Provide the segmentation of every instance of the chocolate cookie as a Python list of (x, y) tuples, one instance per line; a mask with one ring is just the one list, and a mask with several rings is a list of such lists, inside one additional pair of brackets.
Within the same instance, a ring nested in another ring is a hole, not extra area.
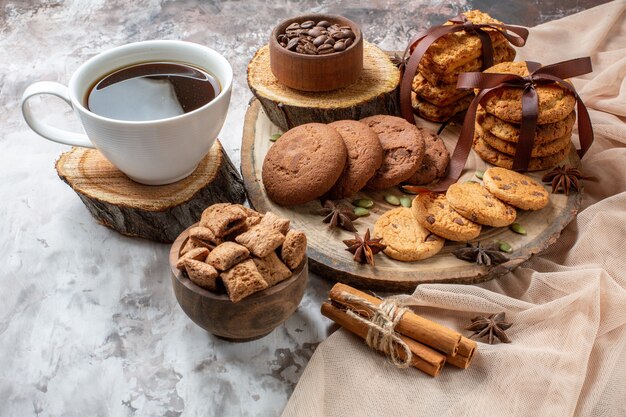
[(443, 122), (449, 119), (456, 114), (466, 110), (470, 105), (474, 97), (473, 95), (468, 95), (463, 97), (459, 100), (447, 106), (439, 107), (419, 97), (413, 92), (411, 94), (412, 102), (412, 106), (415, 113), (425, 119), (436, 122)]
[[(520, 126), (517, 124), (513, 124), (505, 121), (485, 112), (484, 108), (479, 105), (477, 112), (477, 121), (485, 131), (488, 131), (495, 136), (507, 142), (516, 143), (519, 141), (520, 133)], [(564, 119), (554, 123), (537, 125), (534, 143), (537, 145), (550, 142), (562, 137), (571, 132), (576, 119), (576, 113), (572, 112)]]
[(445, 239), (433, 234), (419, 224), (409, 208), (401, 207), (386, 212), (376, 221), (373, 234), (374, 238), (382, 238), (382, 243), (386, 245), (385, 254), (394, 259), (402, 261), (416, 261), (428, 258), (439, 252), (444, 247)]
[[(571, 129), (566, 135), (553, 141), (541, 144), (534, 144), (531, 154), (531, 157), (544, 157), (556, 154), (569, 148), (571, 143)], [(490, 132), (485, 130), (477, 123), (475, 127), (481, 137), (488, 145), (497, 150), (508, 155), (515, 156), (517, 144), (505, 141), (497, 137)]]
[(425, 154), (420, 169), (410, 178), (406, 182), (410, 184), (419, 185), (428, 184), (435, 180), (444, 176), (450, 161), (450, 155), (442, 139), (436, 134), (423, 130), (425, 141)]
[[(553, 123), (563, 120), (573, 111), (576, 101), (572, 93), (556, 83), (542, 84), (536, 86), (536, 91), (539, 103), (538, 121), (538, 125)], [(522, 100), (523, 88), (503, 88), (494, 91), (482, 103), (485, 110), (503, 120), (512, 123), (520, 123), (522, 118)], [(496, 73), (515, 74), (523, 77), (529, 74), (526, 62), (506, 62), (495, 65), (484, 72), (488, 73)]]
[(454, 241), (468, 241), (476, 238), (480, 234), (481, 226), (464, 217), (451, 207), (444, 194), (426, 193), (422, 193), (415, 198), (412, 204), (411, 210), (415, 218), (419, 224), (431, 232), (446, 239)]
[(285, 206), (292, 206), (302, 204), (320, 197), (330, 190), (337, 181), (342, 173), (347, 161), (347, 150), (341, 135), (334, 129), (326, 125), (317, 123), (311, 123), (298, 126), (286, 132), (274, 143), (266, 154), (262, 169), (262, 178), (268, 197), (277, 204)]
[(482, 185), (474, 182), (467, 182), (462, 184), (456, 183), (451, 185), (446, 192), (446, 198), (452, 207), (463, 216), (479, 224), (495, 227), (502, 227), (512, 224), (516, 218), (516, 210), (512, 207), (499, 200)]
[(395, 186), (408, 179), (420, 169), (425, 149), (423, 134), (416, 126), (399, 117), (384, 115), (377, 115), (360, 120), (369, 126), (379, 137), (384, 153), (382, 166), (367, 183), (366, 188), (372, 190), (380, 190)]
[(348, 155), (347, 163), (343, 173), (335, 184), (327, 194), (328, 199), (335, 200), (350, 197), (363, 188), (381, 166), (383, 161), (383, 149), (377, 134), (364, 123), (351, 120), (343, 120), (328, 124), (337, 131), (341, 136), (347, 149)]
[(510, 170), (494, 167), (486, 170), (483, 176), (484, 185), (493, 195), (511, 205), (526, 210), (538, 210), (546, 206), (549, 201), (549, 195), (545, 187), (528, 176)]
[[(489, 145), (479, 136), (475, 134), (474, 138), (473, 147), (474, 151), (485, 161), (496, 166), (508, 169), (512, 169), (513, 163), (513, 157), (498, 151)], [(527, 171), (538, 171), (550, 168), (556, 165), (565, 158), (571, 149), (571, 145), (566, 149), (550, 156), (531, 158), (528, 165)]]

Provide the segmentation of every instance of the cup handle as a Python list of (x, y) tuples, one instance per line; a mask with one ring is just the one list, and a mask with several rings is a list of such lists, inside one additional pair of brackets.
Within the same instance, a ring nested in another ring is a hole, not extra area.
[(34, 96), (42, 94), (48, 94), (56, 96), (64, 100), (68, 105), (72, 106), (68, 88), (60, 83), (46, 81), (41, 82), (37, 82), (29, 86), (23, 93), (21, 103), (22, 113), (25, 120), (31, 129), (41, 136), (47, 139), (55, 142), (72, 146), (91, 148), (96, 148), (85, 134), (76, 133), (57, 128), (36, 119), (32, 113), (28, 100)]

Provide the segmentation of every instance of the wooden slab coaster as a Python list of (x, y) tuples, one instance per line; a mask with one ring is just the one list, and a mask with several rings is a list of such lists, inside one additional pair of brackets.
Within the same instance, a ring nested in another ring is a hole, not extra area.
[(267, 45), (258, 50), (248, 66), (248, 85), (261, 104), (270, 120), (284, 131), (299, 125), (313, 122), (326, 123), (347, 119), (357, 119), (378, 114), (399, 114), (399, 107), (396, 90), (400, 81), (400, 71), (391, 61), (388, 54), (368, 42), (364, 42), (364, 53), (363, 70), (356, 82), (347, 87), (327, 92), (305, 92), (292, 89), (281, 84), (271, 72), (269, 57), (269, 49)]
[(58, 176), (75, 191), (97, 221), (125, 235), (139, 237), (166, 243), (172, 243), (180, 233), (192, 224), (198, 221), (203, 210), (209, 205), (220, 202), (242, 203), (245, 199), (245, 191), (241, 177), (224, 150), (218, 139), (209, 152), (190, 176), (175, 183), (159, 186), (142, 185), (133, 181), (115, 167), (97, 149), (75, 148), (62, 154), (56, 164)]

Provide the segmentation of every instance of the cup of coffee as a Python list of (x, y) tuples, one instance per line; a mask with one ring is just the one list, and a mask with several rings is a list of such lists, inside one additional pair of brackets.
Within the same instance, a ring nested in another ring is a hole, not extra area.
[[(98, 149), (110, 162), (132, 179), (140, 183), (151, 185), (168, 184), (184, 178), (193, 172), (202, 158), (208, 153), (224, 123), (230, 100), (233, 76), (232, 68), (226, 59), (214, 50), (195, 43), (169, 40), (156, 40), (129, 44), (106, 51), (86, 61), (71, 76), (68, 87), (55, 82), (37, 82), (27, 87), (22, 98), (22, 111), (27, 124), (37, 133), (47, 139), (64, 144)], [(50, 94), (61, 98), (75, 110), (86, 134), (65, 131), (42, 122), (32, 113), (28, 100), (38, 94)]]

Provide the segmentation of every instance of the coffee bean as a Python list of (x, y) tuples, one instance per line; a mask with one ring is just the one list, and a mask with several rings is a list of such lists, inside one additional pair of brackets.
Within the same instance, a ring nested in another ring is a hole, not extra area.
[(313, 40), (313, 44), (317, 47), (321, 46), (328, 38), (326, 35), (320, 35)]
[(287, 49), (298, 53), (312, 55), (324, 55), (343, 51), (354, 43), (355, 35), (350, 26), (341, 26), (325, 21), (321, 21), (317, 22), (311, 20), (300, 23), (294, 22), (287, 27), (284, 33), (278, 34), (277, 39), (278, 43), (283, 47)]
[(298, 46), (299, 40), (296, 36), (295, 38), (290, 39), (287, 45), (287, 49), (292, 51)]
[(338, 41), (334, 44), (333, 49), (337, 52), (338, 52), (342, 51), (346, 49), (345, 43), (342, 41)]

